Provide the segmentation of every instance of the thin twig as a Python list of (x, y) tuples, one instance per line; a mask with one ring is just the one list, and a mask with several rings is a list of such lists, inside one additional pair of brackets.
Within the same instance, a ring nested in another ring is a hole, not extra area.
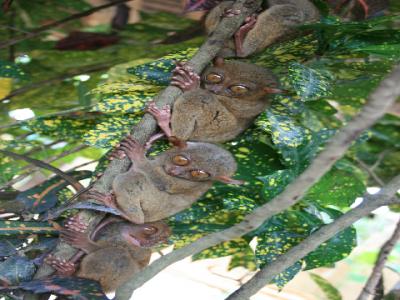
[(384, 184), (383, 180), (377, 176), (377, 174), (373, 171), (371, 167), (369, 166), (364, 162), (361, 159), (355, 158), (355, 160), (359, 165), (359, 166), (367, 172), (379, 186), (383, 186)]
[(67, 174), (61, 170), (51, 165), (40, 160), (35, 159), (30, 157), (5, 150), (0, 150), (0, 154), (1, 153), (5, 155), (19, 160), (23, 160), (37, 167), (46, 169), (58, 175), (73, 186), (77, 192), (78, 190), (84, 189), (83, 185), (77, 180), (73, 177)]
[(274, 277), (281, 273), (318, 247), (318, 246), (331, 238), (374, 210), (381, 206), (393, 203), (400, 203), (400, 199), (395, 196), (400, 187), (400, 175), (393, 179), (375, 195), (366, 195), (363, 202), (357, 207), (346, 213), (330, 224), (324, 226), (315, 232), (299, 244), (292, 248), (284, 254), (280, 256), (261, 270), (250, 280), (242, 286), (235, 292), (229, 296), (226, 300), (237, 300), (248, 299), (266, 285), (272, 281)]
[[(30, 168), (28, 172), (17, 177), (7, 182), (1, 186), (0, 185), (0, 190), (1, 190), (13, 185), (29, 176), (33, 173), (41, 169), (37, 167), (34, 167), (31, 168), (27, 166), (22, 169), (28, 168), (26, 169)], [(79, 145), (79, 146), (63, 152), (58, 155), (45, 160), (43, 161), (47, 163), (55, 161), (59, 159), (67, 156), (76, 152), (78, 152), (88, 147), (87, 145)]]
[[(166, 267), (186, 257), (197, 253), (208, 248), (241, 236), (258, 228), (261, 224), (274, 215), (285, 210), (299, 201), (310, 187), (314, 185), (333, 165), (338, 159), (342, 157), (353, 142), (365, 130), (371, 126), (381, 117), (400, 95), (400, 66), (397, 66), (387, 78), (383, 80), (377, 89), (370, 95), (369, 100), (358, 115), (337, 133), (330, 141), (323, 151), (316, 157), (312, 163), (295, 181), (288, 185), (285, 191), (264, 205), (258, 208), (244, 218), (242, 222), (230, 228), (201, 238), (193, 243), (172, 252), (157, 260), (147, 267), (133, 278), (117, 292), (117, 299), (124, 299), (135, 290)], [(125, 297), (119, 298), (120, 293)]]
[[(239, 0), (235, 2), (233, 9), (241, 10), (241, 13), (235, 16), (227, 18), (223, 18), (217, 28), (188, 63), (193, 68), (195, 72), (200, 73), (212, 60), (217, 54), (223, 46), (225, 40), (229, 39), (238, 29), (243, 23), (246, 17), (254, 13), (261, 6), (261, 1), (257, 0)], [(109, 192), (112, 188), (112, 183), (116, 175), (127, 170), (130, 164), (127, 158), (122, 160), (114, 160), (109, 164), (102, 177), (97, 180), (94, 188), (100, 192)], [(131, 131), (133, 137), (141, 143), (144, 144), (156, 130), (156, 121), (151, 115), (145, 114), (141, 121)], [(166, 104), (173, 105), (174, 101), (182, 92), (178, 87), (170, 86), (160, 93), (155, 99), (157, 106), (161, 107)], [(88, 223), (90, 228), (93, 228), (101, 219), (105, 215), (91, 211), (80, 211), (79, 216), (82, 221)], [(67, 259), (71, 257), (76, 253), (76, 249), (73, 248), (66, 243), (60, 242), (53, 254)], [(46, 265), (42, 265), (34, 277), (38, 278), (43, 277), (52, 273), (52, 268)], [(129, 299), (131, 294), (129, 290), (125, 295), (118, 294), (118, 299)]]
[(22, 41), (35, 37), (48, 30), (59, 26), (70, 21), (78, 19), (92, 14), (97, 11), (113, 6), (126, 2), (130, 1), (132, 0), (117, 0), (106, 4), (98, 6), (76, 14), (71, 15), (65, 18), (51, 23), (32, 30), (30, 33), (8, 40), (0, 44), (0, 49), (14, 45)]
[(380, 251), (376, 262), (371, 274), (364, 287), (357, 299), (358, 300), (366, 300), (375, 294), (376, 288), (379, 282), (380, 278), (382, 278), (382, 272), (385, 265), (388, 257), (390, 253), (393, 249), (400, 237), (400, 219), (392, 235), (385, 243), (382, 247)]
[(39, 88), (59, 82), (77, 75), (96, 72), (107, 69), (115, 63), (115, 61), (112, 63), (105, 63), (83, 67), (75, 71), (64, 74), (59, 75), (55, 77), (39, 81), (22, 87), (14, 90), (6, 96), (0, 99), (0, 102), (10, 99), (14, 97), (25, 93), (31, 90)]

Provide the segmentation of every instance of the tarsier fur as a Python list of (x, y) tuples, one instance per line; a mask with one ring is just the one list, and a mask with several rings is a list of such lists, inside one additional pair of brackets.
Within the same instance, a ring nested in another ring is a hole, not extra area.
[(53, 267), (62, 275), (72, 275), (83, 278), (95, 280), (99, 282), (105, 292), (110, 292), (115, 290), (136, 273), (148, 265), (150, 259), (151, 253), (150, 247), (154, 246), (159, 243), (165, 241), (170, 234), (170, 230), (166, 224), (162, 222), (156, 222), (138, 225), (121, 220), (106, 220), (105, 223), (100, 223), (94, 234), (89, 235), (86, 231), (87, 226), (79, 221), (76, 217), (69, 220), (65, 226), (61, 231), (61, 238), (72, 246), (78, 249), (82, 250), (86, 253), (77, 269), (74, 261), (64, 261), (49, 255), (44, 261)]
[[(238, 61), (231, 61), (225, 62), (222, 58), (217, 58), (212, 66), (208, 67), (201, 75), (201, 86), (199, 76), (198, 80), (189, 67), (180, 63), (175, 70), (171, 84), (179, 87), (185, 92), (175, 101), (170, 119), (163, 119), (168, 112), (163, 109), (158, 109), (154, 104), (150, 105), (149, 110), (156, 118), (160, 126), (167, 134), (182, 140), (214, 142), (219, 143), (228, 141), (233, 139), (250, 126), (256, 116), (263, 112), (271, 104), (268, 95), (285, 92), (278, 88), (278, 79), (267, 69), (256, 65)], [(197, 80), (198, 84), (188, 84), (186, 83)]]
[(119, 149), (125, 152), (132, 162), (130, 169), (125, 173), (120, 174), (113, 180), (113, 194), (106, 195), (93, 191), (89, 192), (88, 196), (120, 211), (122, 217), (134, 223), (139, 224), (160, 220), (175, 214), (189, 207), (203, 195), (212, 185), (214, 181), (220, 181), (228, 183), (238, 183), (229, 177), (236, 172), (236, 163), (233, 157), (229, 152), (214, 144), (195, 142), (182, 143), (160, 154), (152, 159), (146, 157), (143, 147), (132, 138), (128, 137), (121, 144)]
[[(286, 39), (296, 33), (296, 26), (306, 23), (315, 22), (319, 20), (320, 16), (318, 9), (308, 0), (268, 0), (268, 8), (262, 12), (255, 18), (254, 16), (250, 17), (244, 25), (238, 30), (233, 39), (227, 41), (224, 46), (219, 55), (225, 57), (233, 57), (231, 56), (246, 57), (260, 51), (276, 42)], [(232, 5), (234, 1), (224, 1), (210, 11), (207, 16), (205, 22), (206, 30), (208, 34), (212, 33), (218, 25), (221, 19)]]

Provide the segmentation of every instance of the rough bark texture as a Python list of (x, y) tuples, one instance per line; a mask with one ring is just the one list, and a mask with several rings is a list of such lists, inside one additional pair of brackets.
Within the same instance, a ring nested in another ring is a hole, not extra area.
[[(234, 9), (240, 9), (242, 14), (232, 17), (223, 19), (217, 29), (200, 48), (194, 56), (188, 63), (196, 72), (201, 73), (204, 68), (209, 64), (223, 46), (224, 41), (233, 35), (243, 22), (245, 18), (255, 12), (260, 7), (261, 1), (257, 0), (239, 0), (234, 5)], [(95, 184), (93, 188), (101, 192), (109, 192), (112, 188), (112, 183), (116, 175), (126, 171), (131, 163), (127, 158), (122, 160), (113, 160), (109, 165), (104, 174)], [(133, 128), (132, 133), (133, 137), (143, 144), (156, 130), (156, 122), (151, 115), (145, 114), (142, 120)], [(172, 105), (174, 100), (183, 92), (178, 88), (171, 86), (162, 91), (154, 100), (159, 108), (166, 104)], [(79, 215), (82, 221), (89, 223), (92, 228), (100, 221), (104, 214), (97, 212), (87, 210), (79, 212)], [(53, 254), (57, 257), (61, 257), (67, 259), (73, 256), (78, 251), (65, 243), (60, 242)], [(50, 266), (44, 265), (36, 273), (35, 278), (39, 278), (47, 276), (51, 274), (53, 270)]]
[(330, 141), (323, 151), (315, 158), (310, 166), (292, 183), (288, 185), (285, 191), (266, 204), (258, 208), (253, 212), (245, 217), (242, 222), (230, 228), (204, 237), (185, 247), (175, 250), (168, 254), (157, 260), (147, 267), (138, 275), (121, 288), (117, 293), (117, 299), (128, 299), (127, 296), (166, 267), (177, 261), (223, 242), (239, 237), (257, 228), (266, 220), (276, 214), (285, 210), (299, 201), (309, 188), (319, 180), (333, 165), (336, 161), (342, 157), (353, 142), (362, 132), (371, 126), (381, 117), (400, 95), (400, 68), (398, 65), (387, 78), (383, 80), (377, 89), (370, 95), (369, 100), (360, 113), (336, 134)]

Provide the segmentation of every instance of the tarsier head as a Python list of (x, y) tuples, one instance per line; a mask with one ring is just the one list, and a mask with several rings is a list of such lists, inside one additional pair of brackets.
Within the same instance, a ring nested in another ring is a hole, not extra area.
[(176, 145), (173, 148), (163, 153), (162, 162), (165, 172), (171, 176), (177, 177), (193, 181), (218, 181), (233, 184), (241, 184), (242, 182), (231, 178), (235, 172), (237, 167), (235, 160), (230, 152), (216, 145), (210, 143), (194, 142), (186, 142), (176, 140), (178, 141), (171, 141)]
[(171, 233), (171, 231), (167, 224), (161, 221), (142, 224), (133, 224), (125, 221), (121, 228), (121, 233), (125, 241), (134, 246), (145, 248), (154, 246), (162, 242), (166, 242)]
[(207, 68), (202, 75), (202, 83), (204, 88), (215, 94), (239, 99), (243, 98), (256, 101), (267, 97), (264, 97), (269, 94), (274, 94), (283, 93), (284, 91), (278, 88), (279, 83), (277, 78), (267, 69), (257, 65), (236, 61), (231, 61), (225, 62), (222, 58), (218, 58), (214, 61), (214, 65)]

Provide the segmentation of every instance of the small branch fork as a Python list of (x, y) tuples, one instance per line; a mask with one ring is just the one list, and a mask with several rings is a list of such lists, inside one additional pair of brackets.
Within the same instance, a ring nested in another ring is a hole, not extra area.
[(380, 251), (376, 262), (371, 274), (364, 287), (357, 299), (358, 300), (366, 300), (375, 295), (375, 292), (378, 285), (379, 281), (382, 277), (382, 272), (385, 265), (388, 257), (391, 252), (396, 244), (396, 243), (400, 238), (400, 219), (392, 235), (385, 243), (382, 247)]
[[(255, 276), (227, 298), (225, 300), (238, 300), (247, 299), (256, 293), (267, 284), (271, 282), (274, 277), (284, 271), (309, 253), (316, 249), (319, 245), (328, 240), (338, 233), (350, 226), (355, 222), (381, 206), (393, 203), (400, 203), (399, 199), (395, 198), (396, 193), (400, 188), (400, 176), (396, 176), (391, 182), (381, 189), (379, 193), (375, 195), (365, 195), (362, 204), (343, 215), (329, 225), (324, 226), (296, 246), (292, 248), (287, 252), (279, 257), (274, 261), (259, 271)], [(366, 298), (360, 298), (357, 300), (366, 300)], [(379, 281), (379, 273), (376, 279)], [(396, 234), (400, 234), (400, 231)]]
[(51, 23), (37, 28), (26, 34), (0, 43), (0, 49), (12, 46), (22, 41), (33, 38), (48, 30), (59, 26), (70, 21), (84, 17), (94, 13), (94, 12), (114, 6), (126, 2), (133, 0), (117, 0), (106, 4), (98, 6), (76, 14), (71, 15), (65, 18)]
[[(250, 16), (258, 10), (261, 4), (261, 0), (239, 0), (234, 3), (233, 8), (241, 11), (241, 14), (221, 20), (219, 26), (200, 48), (188, 64), (196, 73), (201, 73), (204, 68), (209, 64), (221, 49), (223, 47), (224, 41), (232, 37), (237, 30), (241, 25), (247, 16)], [(126, 171), (131, 163), (126, 157), (125, 159), (120, 160), (116, 159), (111, 162), (105, 171), (103, 176), (98, 179), (94, 185), (94, 189), (100, 192), (107, 193), (112, 189), (112, 183), (116, 175)], [(131, 133), (134, 139), (144, 145), (146, 142), (156, 130), (157, 126), (155, 119), (149, 114), (145, 114), (141, 121), (132, 129)], [(167, 104), (172, 106), (174, 101), (182, 92), (179, 88), (173, 86), (169, 86), (154, 99), (157, 107), (162, 107)], [(92, 230), (100, 221), (103, 218), (104, 214), (97, 212), (88, 210), (84, 210), (79, 213), (79, 218), (84, 222), (89, 224), (89, 230)], [(76, 249), (65, 243), (60, 241), (52, 255), (67, 259), (71, 257), (76, 253)], [(53, 273), (53, 269), (47, 265), (43, 265), (39, 269), (34, 278), (39, 278), (47, 276)], [(129, 299), (130, 295), (125, 298)], [(34, 300), (34, 297), (29, 298)]]
[[(400, 95), (400, 85), (397, 84), (400, 80), (400, 66), (397, 66), (388, 77), (383, 80), (379, 86), (370, 96), (368, 101), (359, 114), (337, 133), (330, 141), (323, 151), (314, 159), (312, 163), (295, 181), (288, 185), (285, 191), (266, 204), (258, 208), (244, 218), (242, 222), (228, 229), (203, 237), (185, 247), (175, 250), (152, 263), (118, 290), (116, 294), (116, 299), (121, 300), (128, 299), (134, 290), (142, 285), (157, 274), (162, 270), (172, 264), (188, 256), (193, 255), (218, 244), (241, 236), (258, 228), (261, 224), (274, 215), (285, 210), (299, 201), (310, 187), (314, 185), (333, 165), (336, 161), (342, 157), (353, 142), (362, 132), (374, 124), (378, 119), (382, 117)], [(248, 299), (244, 297), (240, 299)]]

